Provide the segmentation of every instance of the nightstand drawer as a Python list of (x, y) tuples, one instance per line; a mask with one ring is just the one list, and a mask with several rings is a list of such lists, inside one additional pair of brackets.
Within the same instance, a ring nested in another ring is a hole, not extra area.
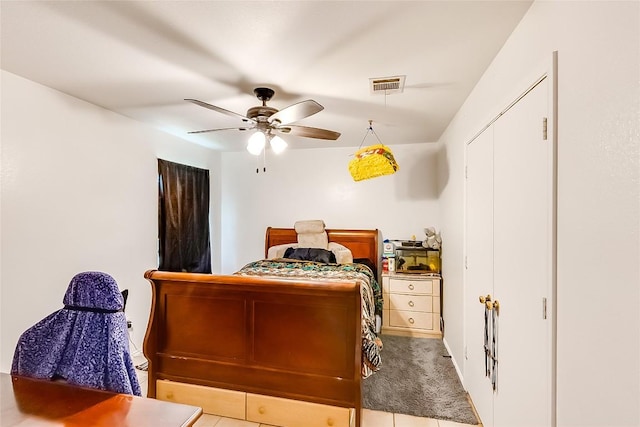
[(389, 291), (392, 293), (400, 293), (423, 294), (433, 294), (433, 280), (415, 279), (408, 278), (406, 279), (390, 278), (389, 283)]
[(393, 327), (401, 327), (415, 329), (420, 329), (433, 330), (433, 314), (431, 313), (394, 310), (389, 310), (389, 325)]
[(415, 295), (390, 293), (389, 295), (388, 293), (389, 309), (394, 310), (416, 311), (421, 312), (433, 312), (433, 298), (429, 295)]

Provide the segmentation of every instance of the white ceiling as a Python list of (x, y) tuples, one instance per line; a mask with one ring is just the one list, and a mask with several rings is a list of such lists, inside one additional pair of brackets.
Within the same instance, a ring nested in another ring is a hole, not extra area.
[[(359, 146), (364, 140), (370, 119), (377, 135), (387, 145), (436, 141), (530, 5), (531, 1), (103, 1), (4, 1), (0, 3), (2, 69), (200, 144), (225, 151), (244, 150), (248, 134), (238, 131), (224, 131), (190, 136), (187, 131), (243, 125), (238, 119), (185, 102), (184, 98), (198, 99), (244, 115), (248, 108), (261, 104), (252, 91), (257, 86), (269, 86), (277, 92), (268, 105), (280, 109), (304, 99), (314, 99), (326, 108), (296, 124), (324, 128), (343, 133), (336, 142), (289, 136), (284, 137), (292, 148), (331, 146)], [(406, 85), (402, 94), (370, 94), (369, 78), (406, 75)], [(366, 145), (378, 142), (372, 137), (367, 137)]]

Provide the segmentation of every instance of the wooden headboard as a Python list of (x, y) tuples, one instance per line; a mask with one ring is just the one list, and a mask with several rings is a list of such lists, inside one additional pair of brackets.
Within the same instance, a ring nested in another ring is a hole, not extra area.
[[(380, 278), (380, 265), (381, 243), (380, 233), (379, 229), (367, 230), (327, 229), (328, 241), (341, 244), (351, 250), (354, 259), (361, 258), (366, 258), (370, 260), (376, 268), (376, 273)], [(265, 244), (265, 258), (267, 255), (269, 247), (279, 245), (290, 243), (297, 243), (297, 234), (294, 228), (280, 228), (268, 227), (266, 231)]]

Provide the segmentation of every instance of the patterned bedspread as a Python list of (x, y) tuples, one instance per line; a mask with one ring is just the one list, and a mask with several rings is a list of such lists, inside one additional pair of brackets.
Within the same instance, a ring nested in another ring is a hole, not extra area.
[(235, 273), (236, 275), (251, 276), (273, 276), (287, 278), (310, 279), (317, 279), (337, 281), (353, 280), (359, 282), (361, 286), (362, 314), (362, 345), (363, 359), (362, 374), (364, 379), (380, 368), (381, 364), (380, 351), (382, 347), (382, 343), (375, 331), (375, 314), (382, 315), (382, 294), (381, 289), (371, 270), (365, 265), (353, 263), (349, 264), (326, 264), (308, 261), (300, 261), (288, 259), (278, 259), (276, 260), (263, 260), (251, 262)]

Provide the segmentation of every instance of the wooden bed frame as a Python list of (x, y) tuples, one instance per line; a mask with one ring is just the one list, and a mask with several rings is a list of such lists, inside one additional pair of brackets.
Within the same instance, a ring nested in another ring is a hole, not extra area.
[[(152, 286), (152, 306), (143, 349), (148, 362), (148, 397), (179, 401), (204, 407), (204, 413), (209, 412), (201, 397), (190, 397), (171, 392), (159, 397), (158, 386), (175, 382), (193, 386), (198, 390), (208, 387), (245, 393), (293, 400), (350, 409), (352, 419), (349, 425), (360, 426), (361, 398), (361, 302), (359, 285), (355, 282), (305, 281), (243, 276), (164, 272), (151, 269), (144, 274)], [(355, 258), (368, 258), (379, 271), (380, 235), (379, 230), (327, 230), (329, 240), (349, 247)], [(269, 227), (266, 232), (265, 256), (270, 246), (297, 242), (295, 229)], [(247, 416), (252, 410), (246, 401), (245, 419), (271, 424), (282, 418), (268, 418), (251, 419)], [(301, 425), (316, 425), (305, 418)], [(291, 414), (283, 414), (288, 421)], [(262, 415), (264, 408), (260, 407), (258, 411)], [(327, 425), (334, 425), (332, 419)]]

